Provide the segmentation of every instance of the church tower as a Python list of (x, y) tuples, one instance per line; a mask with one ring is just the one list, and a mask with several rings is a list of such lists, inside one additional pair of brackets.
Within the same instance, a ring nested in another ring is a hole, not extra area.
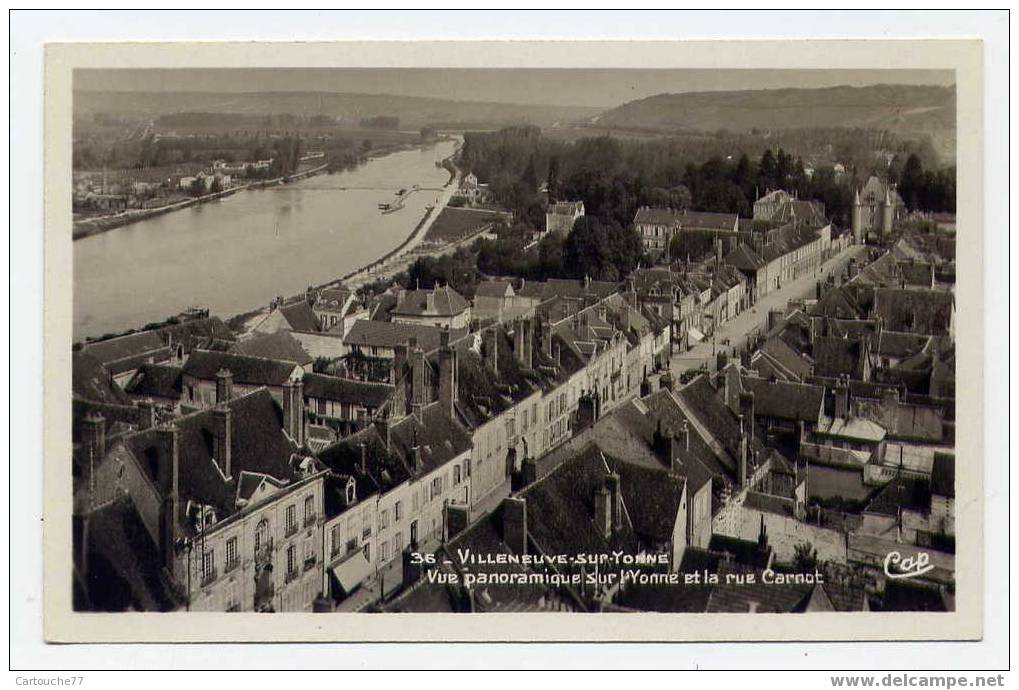
[(890, 234), (892, 230), (893, 216), (893, 212), (894, 208), (890, 194), (890, 187), (885, 187), (885, 197), (881, 205), (881, 232), (882, 236), (886, 236)]
[(854, 237), (855, 243), (859, 244), (863, 244), (862, 209), (859, 191), (856, 189), (852, 206), (851, 224)]

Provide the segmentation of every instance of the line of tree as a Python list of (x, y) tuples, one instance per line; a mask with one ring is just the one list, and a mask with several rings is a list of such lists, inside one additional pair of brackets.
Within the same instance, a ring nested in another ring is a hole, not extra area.
[[(770, 135), (720, 133), (694, 138), (643, 140), (603, 136), (567, 142), (546, 139), (537, 127), (520, 125), (495, 132), (467, 133), (460, 155), (460, 165), (488, 184), (496, 199), (512, 210), (517, 218), (537, 229), (544, 225), (544, 209), (549, 199), (583, 199), (587, 214), (628, 226), (637, 208), (646, 205), (735, 213), (751, 217), (753, 201), (767, 190), (781, 188), (825, 203), (827, 213), (837, 224), (849, 225), (853, 192), (873, 173), (898, 183), (904, 161), (914, 158), (933, 173), (932, 182), (925, 185), (926, 193), (916, 193), (916, 207), (934, 211), (954, 204), (954, 169), (938, 169), (936, 156), (928, 139), (902, 141), (887, 132), (843, 129), (805, 130), (803, 134), (817, 149), (815, 157), (826, 162), (815, 164), (809, 176), (804, 156), (762, 144), (758, 158), (733, 145), (769, 141)], [(844, 172), (836, 173), (835, 162), (841, 162)], [(790, 141), (788, 131), (779, 140)]]

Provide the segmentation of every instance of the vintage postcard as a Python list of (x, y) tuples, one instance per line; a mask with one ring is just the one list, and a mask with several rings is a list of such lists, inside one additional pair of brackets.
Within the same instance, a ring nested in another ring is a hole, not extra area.
[(583, 43), (50, 44), (46, 50), (45, 635), (48, 641), (487, 641), (972, 640), (983, 635), (982, 64), (978, 40)]

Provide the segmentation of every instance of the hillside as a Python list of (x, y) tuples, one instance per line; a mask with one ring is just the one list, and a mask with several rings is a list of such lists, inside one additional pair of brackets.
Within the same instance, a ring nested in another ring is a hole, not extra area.
[(951, 141), (954, 148), (956, 93), (953, 87), (902, 85), (876, 85), (863, 87), (844, 86), (816, 89), (791, 89), (703, 92), (658, 95), (630, 102), (592, 118), (591, 123), (601, 127), (679, 132), (728, 130), (737, 131), (838, 127), (883, 129), (907, 135), (928, 134), (941, 146)]
[(140, 117), (153, 117), (173, 113), (193, 112), (250, 115), (273, 115), (288, 114), (309, 116), (320, 115), (339, 118), (345, 122), (357, 122), (363, 118), (394, 116), (399, 118), (401, 129), (418, 128), (424, 125), (481, 128), (527, 123), (543, 126), (589, 119), (601, 112), (595, 108), (507, 104), (503, 103), (462, 101), (389, 95), (319, 92), (266, 92), (234, 93), (190, 92), (80, 91), (74, 92), (74, 112), (76, 117), (91, 117), (95, 112)]

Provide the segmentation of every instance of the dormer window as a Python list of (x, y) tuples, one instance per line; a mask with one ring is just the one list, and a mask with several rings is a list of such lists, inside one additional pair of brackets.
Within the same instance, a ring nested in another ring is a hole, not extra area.
[(346, 501), (348, 505), (356, 502), (356, 484), (352, 477), (348, 482), (346, 486)]

